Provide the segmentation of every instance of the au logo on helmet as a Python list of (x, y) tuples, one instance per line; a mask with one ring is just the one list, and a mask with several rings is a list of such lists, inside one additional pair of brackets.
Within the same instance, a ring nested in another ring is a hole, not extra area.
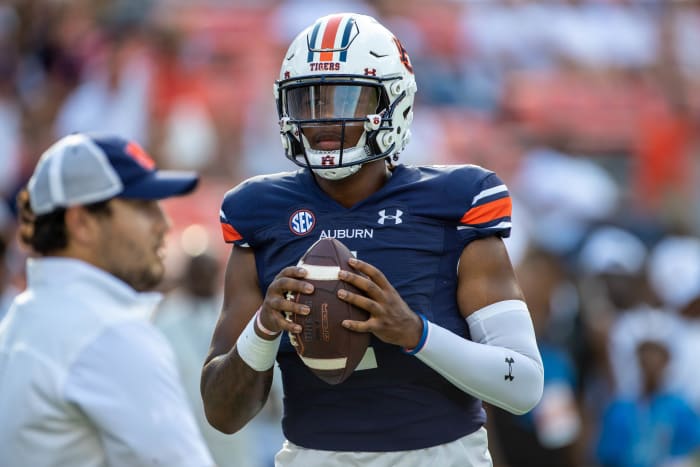
[(398, 38), (394, 37), (393, 39), (399, 51), (400, 59), (403, 64), (409, 72), (413, 74), (413, 68), (411, 63), (410, 58), (406, 50)]

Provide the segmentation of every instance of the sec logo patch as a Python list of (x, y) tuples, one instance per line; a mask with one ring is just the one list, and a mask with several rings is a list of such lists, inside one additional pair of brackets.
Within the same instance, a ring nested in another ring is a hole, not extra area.
[(290, 218), (289, 223), (290, 230), (296, 235), (301, 236), (309, 234), (314, 228), (316, 223), (314, 214), (310, 211), (305, 209), (301, 209), (293, 213)]

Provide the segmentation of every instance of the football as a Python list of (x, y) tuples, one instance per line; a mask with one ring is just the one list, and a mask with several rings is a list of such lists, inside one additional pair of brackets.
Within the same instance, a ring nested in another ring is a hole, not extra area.
[(347, 261), (353, 255), (342, 242), (332, 238), (325, 238), (319, 240), (310, 247), (298, 262), (298, 266), (305, 268), (308, 272), (306, 280), (314, 285), (313, 294), (289, 293), (288, 299), (308, 305), (312, 311), (306, 316), (289, 313), (287, 318), (302, 326), (302, 332), (298, 334), (289, 334), (290, 340), (304, 364), (317, 376), (329, 384), (339, 384), (349, 377), (363, 357), (369, 344), (370, 337), (369, 333), (359, 333), (347, 330), (340, 325), (343, 320), (365, 320), (369, 318), (369, 313), (337, 298), (337, 291), (343, 288), (355, 293), (360, 293), (355, 287), (338, 279), (338, 273), (341, 269), (352, 270)]

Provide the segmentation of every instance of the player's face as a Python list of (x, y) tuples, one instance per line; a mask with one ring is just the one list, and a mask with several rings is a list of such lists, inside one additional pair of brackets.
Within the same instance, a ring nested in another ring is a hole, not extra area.
[(130, 285), (136, 290), (143, 291), (151, 289), (159, 283), (164, 275), (164, 238), (169, 226), (169, 222), (157, 201), (116, 199), (110, 200), (111, 215), (100, 218), (102, 240), (99, 244), (98, 256), (102, 268)]
[(356, 146), (364, 130), (364, 122), (355, 122), (335, 123), (327, 120), (355, 118), (363, 119), (368, 115), (377, 113), (379, 101), (379, 92), (377, 88), (372, 86), (344, 85), (314, 85), (290, 89), (287, 94), (287, 106), (290, 118), (297, 120), (320, 120), (320, 123), (304, 123), (300, 125), (312, 149), (328, 151), (340, 150), (341, 140), (344, 136), (343, 148), (350, 148)]

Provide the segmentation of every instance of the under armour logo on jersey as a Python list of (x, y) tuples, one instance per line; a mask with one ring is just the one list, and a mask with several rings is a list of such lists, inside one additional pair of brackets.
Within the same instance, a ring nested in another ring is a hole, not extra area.
[(401, 224), (402, 220), (401, 217), (404, 212), (396, 208), (395, 214), (387, 214), (387, 209), (383, 209), (378, 212), (379, 218), (377, 222), (383, 226), (387, 220), (393, 220), (393, 224)]
[(506, 356), (505, 361), (508, 365), (508, 374), (503, 376), (505, 380), (513, 381), (514, 377), (512, 374), (512, 364), (514, 363), (514, 359), (511, 357), (507, 357)]

